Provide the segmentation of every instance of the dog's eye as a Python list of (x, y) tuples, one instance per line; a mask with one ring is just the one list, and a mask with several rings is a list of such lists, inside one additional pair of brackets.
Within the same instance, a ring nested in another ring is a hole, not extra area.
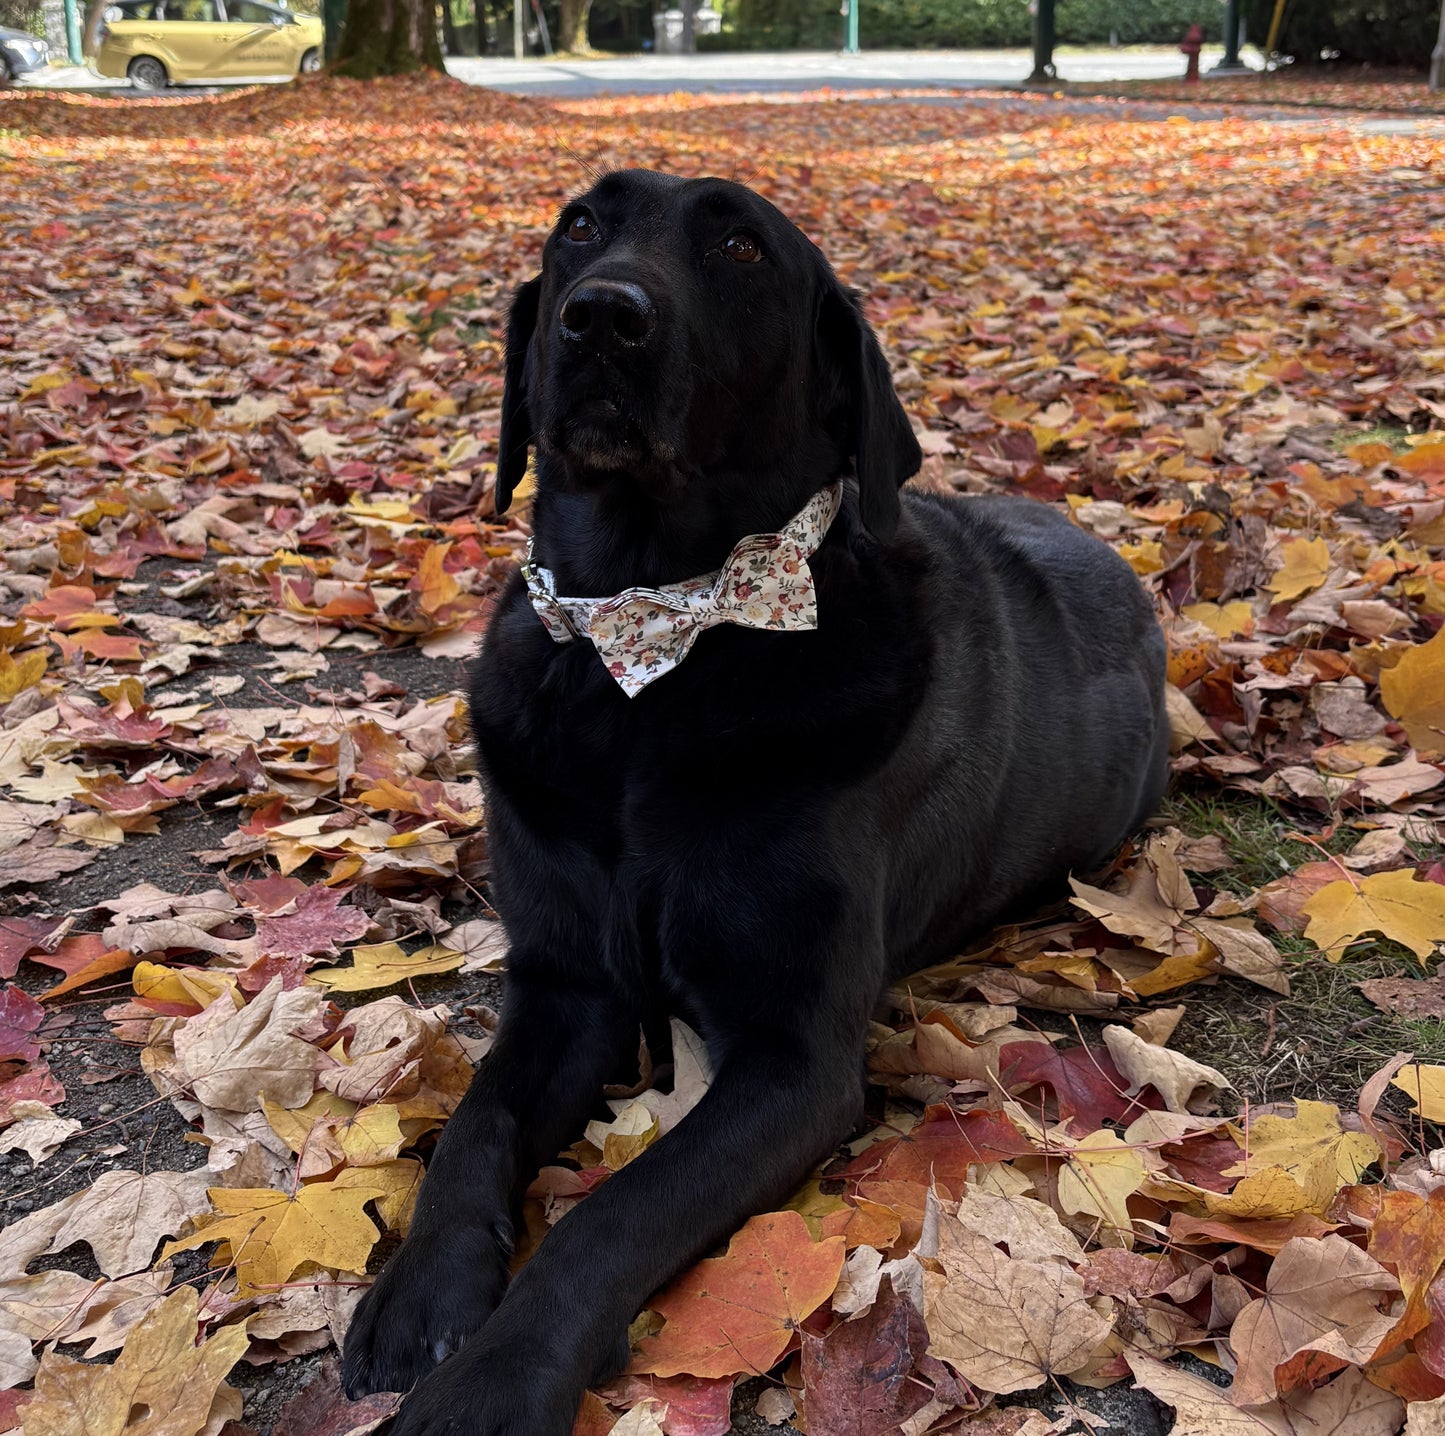
[(572, 217), (564, 231), (565, 237), (572, 242), (587, 243), (599, 237), (598, 225), (591, 215), (581, 211)]
[(762, 249), (756, 237), (746, 232), (739, 232), (729, 237), (722, 246), (723, 253), (731, 260), (741, 263), (756, 263), (762, 259)]

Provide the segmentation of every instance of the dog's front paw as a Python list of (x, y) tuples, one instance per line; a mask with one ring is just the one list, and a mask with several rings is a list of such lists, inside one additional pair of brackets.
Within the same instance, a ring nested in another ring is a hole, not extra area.
[(511, 1226), (503, 1217), (480, 1229), (472, 1228), (449, 1234), (412, 1235), (404, 1242), (358, 1306), (344, 1342), (343, 1387), (352, 1401), (379, 1391), (408, 1391), (482, 1328), (502, 1298), (507, 1280), (506, 1260), (511, 1248)]
[(391, 1427), (390, 1436), (570, 1436), (585, 1387), (584, 1377), (566, 1371), (565, 1365), (544, 1357), (536, 1342), (492, 1343), (485, 1334), (429, 1374), (405, 1400)]

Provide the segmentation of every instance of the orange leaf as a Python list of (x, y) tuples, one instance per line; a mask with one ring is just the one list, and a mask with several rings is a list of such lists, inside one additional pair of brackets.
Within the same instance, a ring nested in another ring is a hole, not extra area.
[(1395, 1271), (1406, 1298), (1406, 1307), (1392, 1336), (1401, 1341), (1430, 1324), (1431, 1316), (1425, 1301), (1426, 1292), (1445, 1260), (1445, 1190), (1433, 1190), (1427, 1198), (1409, 1190), (1384, 1193), (1370, 1231), (1369, 1255)]
[(434, 615), (457, 597), (461, 591), (458, 582), (444, 570), (444, 561), (452, 546), (449, 542), (430, 545), (424, 552), (418, 571), (421, 586), (420, 605), (424, 612)]
[(1445, 630), (1441, 630), (1428, 643), (1407, 649), (1393, 667), (1381, 671), (1379, 680), (1381, 697), (1387, 710), (1405, 726), (1412, 743), (1422, 756), (1445, 755)]
[(899, 1240), (901, 1229), (900, 1216), (889, 1208), (860, 1198), (856, 1204), (828, 1214), (822, 1218), (821, 1229), (825, 1237), (843, 1236), (849, 1251), (862, 1245), (885, 1251)]
[(76, 639), (56, 635), (54, 640), (67, 661), (72, 659), (78, 650), (95, 659), (114, 661), (139, 661), (145, 654), (146, 648), (150, 646), (145, 640), (130, 635), (105, 633), (94, 629), (81, 632)]
[(1421, 477), (1445, 477), (1445, 443), (1431, 442), (1420, 446), (1392, 461), (1392, 466), (1402, 471)]
[(683, 1374), (712, 1377), (767, 1371), (794, 1342), (800, 1324), (834, 1291), (844, 1260), (844, 1238), (835, 1236), (813, 1244), (804, 1220), (797, 1212), (777, 1212), (752, 1218), (733, 1238), (725, 1256), (700, 1262), (649, 1304), (667, 1320), (661, 1333), (643, 1342), (629, 1370), (663, 1376)]
[(63, 939), (53, 953), (33, 953), (30, 960), (60, 969), (66, 975), (61, 982), (39, 994), (41, 1001), (56, 997), (97, 979), (130, 969), (138, 961), (135, 953), (121, 949), (108, 949), (99, 933), (76, 934)]

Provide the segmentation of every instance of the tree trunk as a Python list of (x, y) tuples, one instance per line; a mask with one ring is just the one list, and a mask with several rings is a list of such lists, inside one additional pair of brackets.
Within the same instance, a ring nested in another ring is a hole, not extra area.
[(697, 0), (681, 0), (682, 20), (681, 49), (683, 53), (696, 53), (696, 40), (695, 13), (697, 6)]
[(593, 0), (560, 0), (560, 31), (557, 41), (557, 50), (578, 53), (591, 53), (588, 37), (588, 23)]
[(441, 0), (442, 30), (442, 40), (444, 53), (449, 56), (456, 56), (461, 53), (457, 37), (452, 9), (451, 0)]
[(1445, 5), (1442, 6), (1439, 35), (1437, 44), (1432, 54), (1429, 76), (1429, 87), (1431, 91), (1438, 92), (1445, 88)]
[(346, 20), (339, 44), (334, 73), (358, 79), (405, 74), (424, 69), (444, 70), (437, 32), (434, 0), (348, 0)]

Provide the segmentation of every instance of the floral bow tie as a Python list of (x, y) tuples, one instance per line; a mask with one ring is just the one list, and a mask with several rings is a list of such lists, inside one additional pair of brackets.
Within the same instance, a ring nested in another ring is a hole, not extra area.
[(524, 569), (531, 604), (555, 642), (565, 643), (584, 635), (593, 643), (616, 682), (630, 698), (683, 661), (701, 630), (725, 623), (770, 630), (806, 630), (817, 626), (816, 594), (808, 560), (819, 547), (841, 504), (840, 483), (818, 492), (778, 533), (750, 535), (739, 541), (719, 571), (658, 588), (633, 587), (606, 598), (559, 597), (552, 571), (533, 565), (530, 546)]

